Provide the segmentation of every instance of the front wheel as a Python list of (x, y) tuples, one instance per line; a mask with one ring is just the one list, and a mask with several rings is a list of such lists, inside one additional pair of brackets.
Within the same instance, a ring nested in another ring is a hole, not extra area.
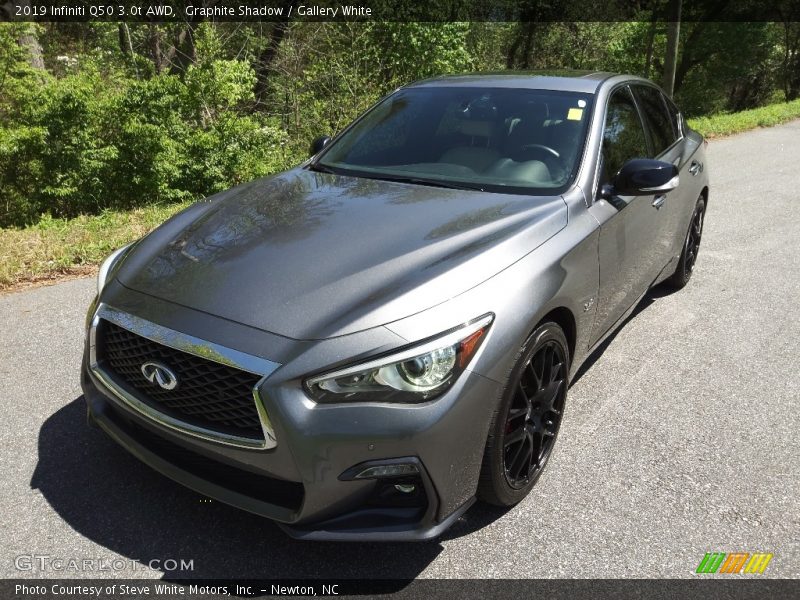
[(699, 250), (702, 235), (705, 212), (705, 199), (701, 196), (698, 200), (692, 216), (683, 247), (675, 273), (671, 277), (666, 280), (667, 285), (677, 290), (683, 288), (690, 280)]
[(478, 499), (500, 506), (511, 506), (521, 501), (530, 491), (545, 467), (557, 437), (566, 400), (569, 366), (569, 353), (567, 341), (561, 328), (552, 321), (539, 326), (528, 338), (519, 351), (515, 364), (511, 371), (498, 408), (493, 416), (484, 456), (478, 490)]

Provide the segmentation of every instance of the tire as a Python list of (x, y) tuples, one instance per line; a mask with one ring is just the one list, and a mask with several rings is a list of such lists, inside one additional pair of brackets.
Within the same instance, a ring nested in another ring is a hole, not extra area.
[(705, 214), (705, 199), (701, 196), (698, 200), (691, 217), (689, 227), (684, 241), (682, 250), (676, 270), (664, 283), (676, 291), (686, 286), (691, 278), (699, 250), (703, 227)]
[(563, 330), (554, 322), (545, 322), (536, 328), (522, 346), (511, 370), (498, 407), (493, 415), (483, 459), (477, 494), (480, 500), (497, 506), (511, 506), (521, 501), (531, 490), (546, 465), (558, 434), (567, 394), (569, 366), (569, 348)]

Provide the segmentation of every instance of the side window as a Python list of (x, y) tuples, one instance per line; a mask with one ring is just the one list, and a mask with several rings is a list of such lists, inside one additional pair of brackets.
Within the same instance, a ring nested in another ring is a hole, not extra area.
[(677, 137), (672, 118), (667, 110), (667, 106), (661, 92), (654, 87), (640, 85), (632, 87), (641, 108), (654, 146), (653, 156), (657, 156), (673, 144)]
[(668, 111), (675, 136), (676, 139), (682, 137), (683, 133), (681, 129), (680, 111), (674, 103), (668, 98), (662, 95)]
[(619, 170), (625, 162), (633, 158), (643, 158), (649, 155), (644, 129), (635, 104), (628, 88), (624, 87), (614, 92), (610, 98), (608, 104), (602, 147), (603, 160), (601, 184), (609, 181)]

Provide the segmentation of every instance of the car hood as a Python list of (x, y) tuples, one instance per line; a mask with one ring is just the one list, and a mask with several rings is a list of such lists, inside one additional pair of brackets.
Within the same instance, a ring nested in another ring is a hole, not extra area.
[(298, 168), (276, 176), (248, 183), (196, 204), (177, 215), (140, 241), (115, 274), (124, 287), (293, 339), (323, 339), (385, 324), (434, 306), (477, 285), (532, 251), (566, 225), (567, 211), (561, 196), (535, 197), (448, 189), (318, 173)]

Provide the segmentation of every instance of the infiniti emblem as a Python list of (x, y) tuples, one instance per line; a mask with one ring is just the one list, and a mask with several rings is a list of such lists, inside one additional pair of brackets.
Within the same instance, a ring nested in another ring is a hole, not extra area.
[(174, 389), (178, 384), (177, 378), (173, 371), (161, 363), (151, 361), (142, 364), (141, 369), (143, 375), (151, 383), (156, 384), (163, 389), (168, 390)]

